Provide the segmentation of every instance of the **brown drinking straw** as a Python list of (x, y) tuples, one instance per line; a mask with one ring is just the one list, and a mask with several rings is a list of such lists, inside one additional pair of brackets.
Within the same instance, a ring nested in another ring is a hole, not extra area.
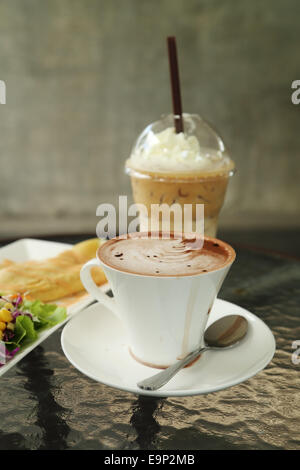
[(167, 38), (168, 50), (169, 62), (170, 74), (172, 95), (173, 107), (174, 121), (176, 133), (179, 133), (184, 131), (183, 125), (182, 110), (181, 98), (180, 85), (178, 63), (177, 57), (176, 38), (172, 36)]

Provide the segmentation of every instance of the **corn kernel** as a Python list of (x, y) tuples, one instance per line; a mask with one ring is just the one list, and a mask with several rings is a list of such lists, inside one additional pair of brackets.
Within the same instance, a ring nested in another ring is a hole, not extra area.
[(10, 303), (5, 303), (4, 308), (9, 310), (13, 310), (14, 308), (12, 304)]
[(5, 322), (10, 322), (13, 318), (10, 311), (4, 308), (3, 307), (0, 311), (0, 321)]
[(14, 323), (9, 322), (8, 324), (7, 322), (6, 328), (12, 331), (14, 330)]
[(1, 321), (0, 322), (0, 331), (4, 331), (6, 328), (6, 323)]

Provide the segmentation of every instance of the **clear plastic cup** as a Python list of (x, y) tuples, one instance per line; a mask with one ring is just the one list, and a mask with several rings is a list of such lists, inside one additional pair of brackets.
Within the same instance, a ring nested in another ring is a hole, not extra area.
[[(197, 226), (196, 221), (197, 217), (196, 204), (204, 204), (204, 229), (205, 235), (215, 237), (217, 231), (218, 217), (224, 201), (229, 178), (234, 174), (235, 167), (226, 150), (223, 142), (219, 135), (200, 116), (184, 114), (184, 133), (186, 137), (192, 135), (196, 137), (200, 145), (201, 152), (213, 160), (209, 168), (204, 168), (196, 164), (178, 168), (168, 168), (168, 162), (156, 163), (151, 167), (151, 163), (140, 162), (133, 158), (127, 159), (125, 167), (126, 174), (130, 175), (134, 201), (145, 206), (147, 210), (144, 215), (140, 212), (140, 231), (147, 231), (151, 229), (151, 205), (156, 204), (160, 205), (165, 204), (169, 205), (178, 204), (182, 205), (182, 218), (184, 214), (184, 205), (190, 204), (192, 209), (192, 231), (195, 231)], [(139, 152), (143, 152), (144, 148), (149, 144), (149, 137), (173, 126), (173, 115), (168, 115), (148, 126), (137, 139), (131, 155), (135, 155)], [(171, 230), (179, 230), (172, 219), (171, 224)], [(182, 219), (182, 228), (184, 222)]]

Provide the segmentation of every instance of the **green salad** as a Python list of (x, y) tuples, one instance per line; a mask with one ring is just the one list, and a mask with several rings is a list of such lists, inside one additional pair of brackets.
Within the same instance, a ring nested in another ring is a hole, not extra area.
[(21, 295), (5, 296), (0, 296), (0, 367), (4, 365), (17, 354), (16, 353), (36, 340), (40, 332), (45, 329), (53, 326), (63, 321), (67, 316), (65, 307), (58, 306), (54, 304), (46, 304), (38, 300), (30, 301)]

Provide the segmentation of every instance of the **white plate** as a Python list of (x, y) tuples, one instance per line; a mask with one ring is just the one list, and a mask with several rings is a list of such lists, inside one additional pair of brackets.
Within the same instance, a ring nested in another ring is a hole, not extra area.
[(274, 354), (276, 345), (272, 332), (260, 319), (248, 311), (232, 303), (217, 299), (209, 316), (208, 325), (222, 316), (236, 314), (244, 316), (249, 321), (249, 329), (245, 338), (233, 348), (221, 351), (208, 351), (193, 365), (180, 371), (170, 382), (157, 391), (143, 391), (136, 386), (137, 382), (158, 372), (158, 370), (143, 365), (135, 361), (129, 353), (125, 329), (121, 322), (108, 310), (98, 303), (91, 306), (80, 313), (67, 324), (63, 330), (61, 340), (63, 350), (67, 358), (80, 372), (97, 381), (118, 389), (138, 394), (154, 396), (187, 396), (214, 392), (235, 385), (248, 379), (263, 369), (271, 360)]
[[(0, 262), (5, 259), (9, 259), (18, 262), (30, 260), (41, 260), (53, 257), (66, 250), (72, 248), (72, 245), (68, 244), (42, 240), (32, 239), (21, 239), (10, 244), (0, 248)], [(38, 339), (30, 345), (16, 354), (16, 356), (0, 368), (0, 376), (4, 374), (13, 366), (31, 351), (65, 323), (74, 315), (91, 303), (93, 302), (93, 298), (87, 294), (85, 297), (72, 303), (67, 309), (67, 319), (55, 326), (40, 333)], [(106, 293), (109, 289), (108, 283), (100, 287)], [(56, 301), (55, 301), (52, 303), (61, 303)]]

